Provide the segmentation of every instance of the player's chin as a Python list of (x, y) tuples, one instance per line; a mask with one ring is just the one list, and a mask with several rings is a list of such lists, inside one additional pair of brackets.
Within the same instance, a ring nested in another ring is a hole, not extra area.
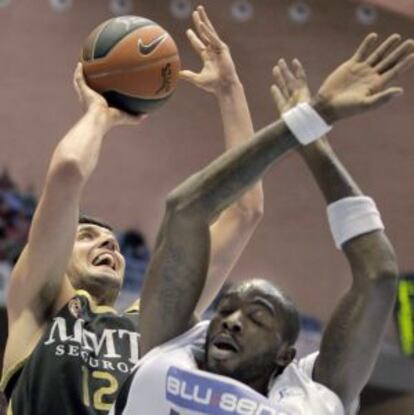
[(94, 269), (90, 270), (89, 275), (89, 279), (93, 281), (93, 283), (97, 285), (101, 285), (107, 289), (111, 288), (114, 289), (120, 290), (123, 280), (123, 275), (118, 271), (112, 269), (108, 267), (99, 267), (98, 269)]
[(87, 283), (86, 284), (88, 287), (87, 291), (89, 291), (93, 296), (99, 305), (107, 305), (112, 306), (116, 300), (122, 287), (122, 282), (123, 280), (121, 276), (115, 272), (106, 271), (104, 272), (89, 274)]
[(236, 371), (239, 366), (240, 362), (240, 356), (236, 353), (232, 353), (226, 356), (216, 355), (213, 350), (209, 350), (207, 356), (207, 364), (208, 370), (214, 373), (226, 376), (232, 377), (232, 374)]

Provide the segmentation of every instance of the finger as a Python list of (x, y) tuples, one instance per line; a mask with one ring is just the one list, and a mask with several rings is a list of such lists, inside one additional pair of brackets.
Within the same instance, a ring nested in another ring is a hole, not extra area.
[(83, 67), (81, 63), (79, 63), (76, 68), (74, 77), (75, 87), (82, 97), (85, 93), (89, 92), (93, 94), (98, 94), (91, 88), (90, 88), (86, 81), (84, 74)]
[(390, 54), (384, 59), (377, 64), (375, 68), (379, 73), (383, 73), (391, 69), (405, 59), (405, 57), (411, 53), (414, 49), (414, 40), (410, 39), (404, 42)]
[(395, 97), (396, 97), (403, 94), (403, 89), (398, 87), (393, 87), (386, 90), (370, 96), (368, 97), (364, 100), (364, 104), (369, 107), (376, 108), (381, 106), (388, 102)]
[(150, 116), (147, 114), (133, 115), (125, 113), (124, 112), (125, 118), (125, 123), (129, 124), (130, 125), (137, 125), (141, 123)]
[(300, 61), (296, 58), (292, 60), (292, 66), (294, 70), (294, 74), (296, 78), (306, 84), (307, 82), (307, 78), (306, 73)]
[(133, 115), (114, 108), (111, 108), (115, 122), (118, 125), (137, 125), (139, 124), (149, 116), (147, 114)]
[(197, 8), (197, 12), (198, 10), (202, 22), (218, 37), (219, 37), (218, 34), (209, 18), (205, 9), (203, 6), (198, 6)]
[(195, 83), (198, 76), (198, 74), (192, 71), (188, 70), (183, 70), (179, 72), (179, 78), (194, 84)]
[(275, 65), (273, 69), (273, 75), (276, 86), (277, 86), (285, 98), (288, 99), (290, 95), (289, 91), (285, 82), (284, 78), (278, 65)]
[(206, 46), (205, 45), (195, 33), (192, 29), (187, 29), (186, 34), (193, 48), (200, 56), (201, 58), (202, 53), (206, 50)]
[(290, 94), (295, 91), (295, 78), (290, 69), (286, 63), (284, 59), (280, 59), (278, 65), (280, 69), (282, 75), (285, 81), (285, 83), (288, 89)]
[(205, 32), (201, 27), (202, 23), (200, 15), (198, 11), (194, 11), (193, 14), (193, 19), (195, 27), (196, 27), (197, 33), (200, 38), (205, 44), (207, 46), (209, 43), (209, 39), (206, 37)]
[(358, 48), (353, 57), (356, 61), (360, 62), (365, 60), (368, 57), (373, 46), (375, 44), (378, 37), (379, 36), (375, 33), (371, 33), (365, 38)]
[(402, 37), (398, 34), (394, 34), (390, 36), (382, 43), (382, 44), (377, 47), (375, 51), (370, 54), (366, 61), (369, 65), (374, 66), (387, 55), (387, 54), (396, 44), (400, 42), (401, 38)]
[(275, 102), (278, 110), (281, 115), (284, 107), (286, 103), (286, 100), (278, 86), (274, 84), (274, 85), (271, 86), (271, 92), (273, 99)]
[(93, 90), (87, 85), (85, 78), (83, 70), (83, 65), (79, 62), (75, 70), (74, 79), (74, 86), (76, 91), (78, 95), (79, 100), (82, 102), (85, 98), (86, 93)]
[(82, 82), (83, 78), (83, 70), (82, 63), (80, 62), (78, 62), (75, 69), (74, 73), (74, 77), (73, 80), (75, 85), (78, 86)]
[(223, 43), (204, 23), (200, 22), (200, 24), (199, 28), (202, 33), (203, 37), (207, 39), (208, 40), (208, 44), (214, 48), (212, 49), (221, 50), (223, 47)]
[(81, 90), (79, 84), (81, 81), (82, 76), (83, 78), (83, 71), (82, 64), (79, 62), (76, 67), (74, 72), (73, 81), (73, 85), (77, 94), (79, 99), (81, 100)]
[(410, 53), (389, 71), (383, 74), (383, 78), (385, 84), (391, 81), (399, 75), (409, 69), (414, 63), (414, 53)]

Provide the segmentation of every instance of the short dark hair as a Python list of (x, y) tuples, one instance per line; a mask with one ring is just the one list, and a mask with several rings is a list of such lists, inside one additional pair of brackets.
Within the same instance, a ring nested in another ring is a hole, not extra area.
[(92, 217), (87, 215), (82, 214), (79, 216), (79, 220), (78, 223), (81, 224), (90, 224), (98, 226), (109, 230), (112, 232), (114, 231), (112, 227), (108, 224), (100, 219)]

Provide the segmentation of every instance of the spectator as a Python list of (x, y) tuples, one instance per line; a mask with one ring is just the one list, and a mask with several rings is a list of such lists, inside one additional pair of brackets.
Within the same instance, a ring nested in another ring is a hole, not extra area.
[(133, 229), (129, 229), (119, 236), (121, 251), (125, 257), (126, 261), (126, 265), (124, 285), (124, 289), (130, 291), (139, 291), (141, 288), (145, 272), (149, 259), (150, 254), (145, 239), (141, 233)]

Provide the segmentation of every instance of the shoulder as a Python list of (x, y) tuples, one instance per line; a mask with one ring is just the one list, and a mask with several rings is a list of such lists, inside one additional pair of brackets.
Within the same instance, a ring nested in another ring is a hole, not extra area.
[(303, 374), (308, 377), (312, 379), (313, 375), (313, 372), (316, 361), (319, 355), (319, 351), (316, 351), (301, 358), (297, 360), (293, 363), (296, 368)]
[(179, 336), (151, 350), (142, 358), (138, 364), (140, 366), (150, 360), (164, 356), (177, 353), (177, 351), (181, 351), (186, 350), (189, 354), (199, 353), (204, 347), (209, 321), (205, 320), (197, 324), (186, 332)]
[(360, 403), (357, 399), (352, 406), (352, 410), (345, 414), (342, 403), (338, 396), (331, 390), (325, 386), (313, 380), (313, 372), (316, 361), (319, 355), (318, 351), (295, 360), (285, 368), (283, 373), (275, 378), (269, 386), (269, 397), (271, 396), (277, 401), (282, 401), (288, 404), (298, 405), (300, 407), (312, 409), (315, 413), (328, 415), (335, 414), (352, 415), (356, 414)]

